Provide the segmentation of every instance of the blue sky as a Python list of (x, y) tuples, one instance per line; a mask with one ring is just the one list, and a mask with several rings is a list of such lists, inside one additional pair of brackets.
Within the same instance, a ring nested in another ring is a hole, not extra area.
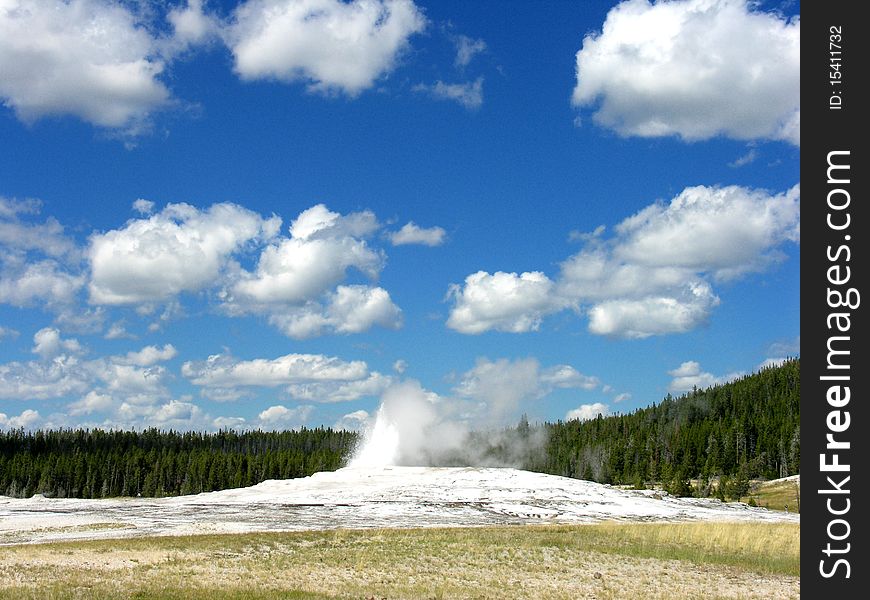
[(139, 2), (0, 0), (0, 427), (98, 426), (209, 429), (224, 427), (364, 426), (387, 391), (412, 382), (445, 414), (478, 427), (511, 422), (524, 412), (537, 421), (633, 410), (697, 385), (702, 388), (799, 352), (799, 4), (716, 0), (532, 3), (390, 1), (286, 0)]

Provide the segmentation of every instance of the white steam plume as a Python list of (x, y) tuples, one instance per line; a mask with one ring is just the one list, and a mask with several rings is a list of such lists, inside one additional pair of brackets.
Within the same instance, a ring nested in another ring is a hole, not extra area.
[(385, 391), (373, 422), (366, 430), (361, 443), (348, 464), (350, 468), (396, 466), (522, 466), (535, 454), (534, 450), (542, 448), (545, 440), (543, 429), (530, 430), (494, 429), (495, 419), (503, 417), (503, 403), (501, 398), (491, 398), (489, 402), (473, 403), (468, 400), (444, 398), (426, 390), (416, 380), (407, 380), (393, 385)]

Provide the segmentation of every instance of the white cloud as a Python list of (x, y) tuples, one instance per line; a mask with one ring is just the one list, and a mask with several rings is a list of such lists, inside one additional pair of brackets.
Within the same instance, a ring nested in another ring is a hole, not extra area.
[(290, 224), (290, 238), (281, 237), (275, 240), (262, 251), (254, 272), (240, 271), (237, 280), (223, 292), (224, 308), (231, 314), (266, 314), (269, 322), (291, 338), (302, 339), (329, 333), (350, 334), (362, 332), (376, 325), (396, 329), (402, 325), (401, 310), (393, 303), (388, 292), (382, 288), (363, 285), (338, 285), (353, 268), (370, 279), (376, 279), (385, 262), (385, 253), (371, 248), (365, 238), (370, 236), (381, 227), (373, 213), (366, 211), (343, 215), (330, 211), (321, 203), (304, 211)]
[(92, 275), (89, 287), (92, 302), (99, 304), (130, 304), (171, 300), (178, 293), (197, 291), (214, 284), (232, 253), (237, 252), (249, 241), (274, 237), (280, 225), (279, 217), (264, 219), (255, 213), (234, 204), (224, 203), (202, 210), (186, 204), (169, 204), (160, 212), (146, 219), (132, 219), (122, 228), (91, 236), (88, 254)]
[(104, 336), (105, 339), (136, 339), (136, 336), (127, 331), (122, 320), (112, 324)]
[(21, 334), (17, 330), (7, 327), (0, 325), (0, 340), (7, 338), (13, 339), (18, 337)]
[(144, 347), (141, 350), (128, 352), (124, 358), (118, 360), (119, 363), (133, 365), (141, 367), (151, 366), (160, 362), (164, 362), (173, 358), (177, 355), (177, 349), (171, 344), (165, 344), (162, 349), (152, 345)]
[[(132, 352), (125, 356), (112, 356), (83, 361), (80, 355), (85, 351), (76, 339), (63, 339), (55, 328), (45, 328), (35, 333), (33, 353), (40, 355), (38, 360), (0, 364), (0, 398), (27, 400), (72, 397), (87, 398), (91, 392), (101, 397), (125, 398), (129, 404), (151, 405), (170, 396), (165, 384), (169, 374), (163, 366), (154, 366), (154, 362), (164, 359), (175, 351), (169, 344), (161, 350), (154, 347), (147, 347), (139, 352)], [(82, 411), (97, 399), (93, 397), (75, 404), (75, 409)]]
[(4, 413), (0, 413), (0, 428), (13, 429), (17, 429), (22, 428), (26, 430), (33, 428), (35, 424), (39, 422), (41, 418), (37, 410), (30, 409), (26, 409), (16, 416), (8, 416)]
[(29, 199), (24, 201), (0, 197), (0, 247), (18, 252), (36, 251), (43, 255), (56, 259), (67, 257), (77, 257), (78, 251), (73, 240), (66, 236), (64, 228), (55, 218), (49, 217), (43, 222), (29, 222), (32, 218), (40, 213), (42, 204), (39, 200)]
[(628, 400), (631, 399), (632, 395), (631, 393), (621, 393), (617, 395), (613, 398), (613, 402), (616, 403), (620, 403)]
[(133, 210), (143, 215), (149, 215), (153, 213), (155, 205), (155, 202), (140, 198), (134, 201), (132, 205)]
[(236, 71), (243, 80), (272, 79), (285, 82), (305, 81), (310, 91), (327, 92), (341, 91), (352, 97), (373, 86), (375, 81), (392, 71), (401, 53), (407, 48), (410, 36), (423, 30), (426, 22), (422, 13), (411, 0), (354, 0), (350, 2), (335, 0), (247, 0), (234, 11), (232, 24), (224, 31), (225, 41), (232, 51)]
[(213, 419), (212, 424), (214, 428), (219, 430), (242, 429), (246, 428), (247, 424), (246, 418), (238, 417), (228, 417), (223, 416)]
[(408, 367), (408, 363), (403, 359), (399, 359), (394, 362), (393, 366), (393, 370), (398, 374), (402, 374), (406, 371)]
[(800, 336), (798, 336), (792, 340), (778, 342), (771, 344), (767, 351), (768, 355), (779, 356), (796, 356), (800, 354)]
[(413, 91), (427, 93), (437, 99), (448, 100), (456, 102), (468, 110), (477, 110), (483, 103), (483, 78), (479, 77), (473, 82), (447, 84), (441, 81), (437, 81), (433, 84), (429, 85), (421, 83), (413, 87)]
[(320, 382), (344, 382), (360, 380), (369, 377), (369, 372), (366, 363), (362, 361), (344, 361), (338, 358), (312, 354), (290, 354), (274, 359), (257, 359), (242, 361), (223, 355), (212, 355), (205, 361), (194, 362), (189, 361), (182, 364), (182, 374), (196, 385), (209, 387), (228, 388), (248, 386), (274, 387), (284, 385)]
[(34, 345), (32, 352), (38, 354), (44, 359), (50, 359), (62, 353), (79, 354), (84, 350), (76, 339), (61, 339), (59, 329), (46, 327), (40, 330), (34, 335)]
[(453, 41), (456, 48), (456, 56), (453, 64), (460, 69), (464, 68), (469, 65), (472, 59), (477, 55), (485, 51), (487, 46), (484, 40), (480, 39), (476, 39), (460, 34), (453, 37)]
[(447, 322), (448, 327), (467, 334), (477, 334), (491, 329), (516, 333), (533, 331), (539, 328), (543, 316), (557, 309), (553, 294), (555, 284), (541, 272), (512, 273), (498, 272), (491, 274), (480, 271), (466, 277), (464, 288), (453, 284), (447, 294), (456, 301)]
[(364, 410), (359, 410), (343, 415), (333, 426), (333, 430), (360, 431), (366, 428), (369, 424), (370, 416), (368, 412)]
[(98, 412), (103, 412), (108, 410), (113, 407), (114, 401), (111, 395), (92, 390), (79, 400), (67, 405), (69, 415), (74, 416), (86, 415)]
[(41, 301), (48, 305), (59, 305), (72, 303), (77, 293), (84, 285), (84, 277), (80, 275), (74, 275), (67, 272), (54, 260), (43, 260), (25, 265), (20, 269), (10, 268), (4, 269), (4, 276), (0, 284), (0, 302), (20, 307), (32, 306), (37, 301)]
[(636, 339), (672, 333), (685, 333), (705, 322), (712, 308), (720, 302), (706, 283), (701, 282), (691, 286), (687, 292), (678, 297), (668, 296), (651, 296), (640, 299), (630, 299), (608, 300), (594, 305), (589, 311), (589, 331), (595, 334)]
[(77, 357), (62, 355), (47, 361), (10, 362), (0, 365), (0, 398), (26, 400), (54, 398), (86, 393), (93, 379)]
[(780, 247), (790, 242), (800, 243), (799, 184), (779, 195), (736, 186), (686, 188), (668, 203), (653, 203), (617, 225), (608, 239), (600, 226), (593, 235), (578, 237), (585, 247), (562, 263), (555, 280), (540, 272), (491, 274), (481, 271), (467, 277), (464, 286), (451, 285), (447, 296), (455, 301), (446, 325), (463, 333), (473, 334), (491, 330), (519, 333), (538, 329), (543, 317), (570, 307), (589, 318), (589, 332), (616, 337), (637, 338), (689, 331), (704, 323), (719, 301), (710, 283), (732, 280), (753, 272), (761, 272), (785, 257)]
[(770, 251), (785, 241), (799, 241), (800, 186), (796, 185), (784, 193), (774, 195), (762, 190), (754, 190), (738, 186), (716, 187), (699, 186), (686, 188), (667, 205), (657, 204), (651, 205), (619, 224), (616, 229), (621, 239), (616, 256), (634, 264), (651, 267), (679, 267), (712, 273), (715, 277), (725, 279), (754, 270), (760, 270), (777, 258)]
[(41, 222), (34, 218), (40, 213), (41, 203), (36, 200), (17, 200), (0, 197), (0, 302), (24, 308), (40, 302), (55, 309), (72, 303), (78, 291), (84, 284), (84, 276), (76, 273), (80, 252), (73, 240), (66, 236), (63, 226), (52, 216)]
[(577, 82), (572, 99), (574, 106), (596, 106), (594, 120), (601, 125), (616, 130), (620, 135), (650, 137), (676, 135), (688, 141), (723, 135), (740, 140), (779, 139), (799, 145), (800, 101), (800, 19), (788, 20), (775, 13), (756, 11), (748, 0), (677, 0), (652, 4), (646, 0), (626, 0), (609, 11), (601, 32), (587, 34), (576, 59)]
[(159, 78), (164, 68), (163, 60), (155, 57), (155, 41), (131, 12), (121, 4), (98, 0), (83, 0), (28, 2), (17, 0), (0, 0), (0, 99), (23, 121), (30, 122), (46, 116), (73, 115), (98, 126), (129, 129), (139, 128), (153, 111), (166, 105), (170, 99), (170, 93)]
[(758, 158), (759, 154), (758, 150), (755, 148), (750, 148), (747, 152), (728, 164), (729, 167), (734, 168), (739, 168), (745, 166), (754, 162)]
[(389, 234), (389, 239), (394, 246), (414, 244), (418, 244), (433, 247), (443, 244), (447, 232), (442, 228), (437, 226), (429, 228), (422, 228), (418, 226), (413, 222), (409, 222), (403, 226), (400, 230)]
[(314, 299), (345, 278), (347, 269), (354, 267), (372, 279), (376, 277), (383, 266), (384, 258), (382, 254), (370, 248), (362, 237), (373, 232), (379, 226), (371, 212), (355, 213), (345, 216), (329, 211), (324, 205), (317, 205), (302, 212), (290, 226), (291, 238), (280, 238), (262, 250), (255, 273), (242, 272), (240, 281), (232, 287), (233, 297), (227, 302), (250, 303), (301, 303)]
[(360, 285), (356, 286), (338, 286), (335, 292), (326, 294), (326, 307), (317, 302), (310, 302), (300, 308), (288, 307), (281, 311), (275, 310), (268, 320), (290, 338), (305, 339), (321, 335), (325, 332), (347, 334), (358, 333), (377, 325), (392, 329), (398, 329), (402, 323), (401, 311), (392, 301), (386, 290)]
[(594, 419), (600, 414), (603, 416), (607, 416), (610, 412), (609, 408), (606, 404), (600, 403), (584, 404), (577, 408), (568, 411), (565, 417), (566, 421), (575, 420), (584, 421)]
[(695, 361), (685, 361), (677, 368), (668, 372), (673, 378), (669, 385), (668, 390), (673, 393), (681, 393), (691, 391), (695, 388), (704, 389), (708, 387), (725, 383), (741, 377), (744, 374), (739, 372), (729, 374), (724, 376), (716, 376), (711, 373), (703, 371), (699, 363)]
[(373, 371), (367, 378), (350, 381), (322, 382), (303, 383), (289, 385), (286, 389), (288, 396), (298, 400), (326, 403), (345, 402), (353, 401), (365, 397), (375, 397), (381, 395), (393, 382), (393, 378)]
[(172, 40), (176, 50), (182, 50), (191, 45), (204, 43), (220, 35), (220, 25), (216, 18), (206, 14), (203, 9), (203, 0), (188, 0), (184, 7), (178, 6), (171, 9), (167, 15), (167, 19), (173, 27), (174, 34)]
[(591, 390), (597, 388), (601, 383), (597, 377), (584, 375), (569, 365), (558, 365), (547, 369), (541, 373), (541, 382), (549, 386), (557, 388), (578, 388), (586, 390)]
[(307, 405), (300, 406), (290, 409), (282, 405), (276, 405), (270, 407), (259, 413), (259, 420), (262, 427), (267, 429), (272, 428), (283, 428), (301, 425), (307, 420), (314, 408), (313, 406)]

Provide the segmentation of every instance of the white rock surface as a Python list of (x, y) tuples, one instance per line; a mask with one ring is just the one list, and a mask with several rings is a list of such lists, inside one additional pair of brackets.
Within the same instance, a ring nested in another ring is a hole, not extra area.
[(540, 523), (580, 523), (607, 520), (650, 521), (720, 520), (737, 521), (798, 521), (800, 516), (711, 499), (676, 498), (649, 490), (624, 490), (592, 482), (505, 468), (376, 467), (372, 468), (347, 468), (299, 479), (266, 481), (252, 487), (163, 499), (121, 499), (95, 500), (34, 498), (16, 499), (0, 496), (0, 544), (26, 543), (66, 539), (84, 539), (228, 532), (273, 531), (343, 528), (462, 526)]

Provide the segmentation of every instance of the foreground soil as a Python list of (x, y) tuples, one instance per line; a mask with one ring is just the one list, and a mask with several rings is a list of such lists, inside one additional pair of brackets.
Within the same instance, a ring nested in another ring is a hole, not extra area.
[(430, 598), (484, 599), (519, 598), (566, 599), (799, 598), (799, 524), (719, 523), (600, 524), (563, 526), (518, 526), (477, 528), (352, 530), (124, 539), (9, 546), (0, 548), (0, 598), (200, 598), (209, 600), (279, 598), (425, 599)]

